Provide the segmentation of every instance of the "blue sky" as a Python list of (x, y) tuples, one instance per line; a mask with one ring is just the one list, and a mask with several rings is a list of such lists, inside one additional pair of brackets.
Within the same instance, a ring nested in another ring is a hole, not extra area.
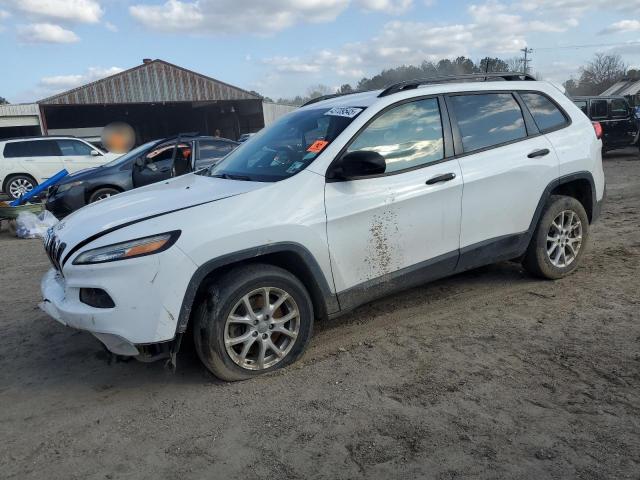
[[(487, 55), (508, 58), (520, 56), (525, 44), (534, 49), (532, 69), (547, 79), (562, 82), (597, 51), (620, 53), (627, 64), (640, 67), (640, 0), (527, 0), (505, 1), (383, 0), (0, 0), (0, 51), (4, 66), (0, 81), (0, 95), (14, 102), (30, 102), (139, 64), (143, 58), (159, 58), (271, 97), (303, 95), (309, 86), (321, 83), (335, 88), (393, 66), (462, 55), (476, 59)], [(566, 45), (599, 45), (599, 47), (559, 48)]]

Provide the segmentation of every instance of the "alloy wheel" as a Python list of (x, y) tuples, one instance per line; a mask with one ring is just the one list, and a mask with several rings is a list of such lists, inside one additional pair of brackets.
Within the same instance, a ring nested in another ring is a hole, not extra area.
[(555, 267), (561, 268), (565, 268), (575, 261), (582, 244), (582, 223), (578, 214), (571, 210), (563, 210), (556, 216), (551, 224), (548, 232), (546, 245), (548, 258)]
[(273, 287), (262, 287), (246, 294), (235, 304), (226, 320), (224, 330), (224, 342), (227, 354), (238, 366), (250, 370), (263, 370), (273, 366), (285, 358), (294, 345), (300, 329), (300, 311), (293, 297), (282, 289)]
[(22, 178), (16, 178), (10, 182), (8, 191), (13, 198), (19, 198), (32, 190), (35, 186), (28, 179)]

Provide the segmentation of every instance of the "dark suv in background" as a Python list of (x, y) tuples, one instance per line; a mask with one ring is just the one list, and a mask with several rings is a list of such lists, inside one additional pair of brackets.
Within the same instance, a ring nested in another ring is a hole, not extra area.
[(238, 146), (238, 142), (216, 137), (180, 135), (146, 143), (118, 158), (97, 168), (87, 169), (65, 177), (61, 182), (50, 188), (47, 195), (46, 208), (59, 218), (63, 217), (84, 206), (122, 192), (206, 168), (214, 164)]
[(606, 151), (634, 146), (640, 147), (639, 137), (640, 133), (640, 128), (634, 114), (633, 110), (625, 97), (580, 96), (571, 98), (574, 102), (591, 120), (600, 124), (602, 128), (602, 133), (603, 151)]

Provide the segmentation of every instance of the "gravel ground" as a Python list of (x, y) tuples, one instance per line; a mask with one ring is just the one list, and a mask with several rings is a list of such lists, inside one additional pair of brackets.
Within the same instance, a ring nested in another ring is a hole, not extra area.
[(0, 349), (0, 477), (21, 479), (220, 478), (230, 479), (315, 478), (640, 478), (640, 158), (630, 151), (605, 158), (609, 197), (601, 219), (593, 228), (591, 244), (580, 268), (570, 277), (554, 282), (533, 280), (517, 265), (506, 262), (466, 273), (375, 302), (337, 320), (318, 324), (309, 350), (300, 362), (284, 371), (242, 383), (220, 384), (201, 367), (190, 347), (179, 355), (177, 374), (164, 370), (161, 364), (109, 363), (92, 336), (65, 328), (38, 311), (40, 277), (49, 266), (39, 241), (13, 239), (5, 228), (0, 234), (0, 323), (3, 339)]

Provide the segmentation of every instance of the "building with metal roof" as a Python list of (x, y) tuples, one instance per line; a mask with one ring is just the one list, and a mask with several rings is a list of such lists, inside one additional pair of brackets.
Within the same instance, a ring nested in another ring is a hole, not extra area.
[(600, 94), (600, 96), (623, 96), (628, 98), (633, 105), (640, 105), (640, 78), (627, 78), (629, 79), (624, 79), (618, 82)]
[(255, 94), (212, 78), (161, 60), (144, 59), (141, 65), (39, 101), (40, 105), (84, 105), (174, 102), (224, 101), (243, 100), (261, 100), (261, 97)]
[(40, 111), (37, 104), (5, 104), (0, 106), (0, 139), (14, 137), (39, 135), (43, 132), (41, 130)]
[(103, 127), (114, 122), (123, 122), (132, 126), (136, 134), (137, 143), (185, 132), (196, 132), (236, 139), (244, 133), (256, 132), (294, 107), (264, 103), (259, 95), (210, 77), (161, 60), (144, 59), (142, 64), (110, 76), (43, 99), (34, 104), (18, 105), (7, 105), (0, 107), (0, 137), (35, 135), (74, 135), (99, 143)]

